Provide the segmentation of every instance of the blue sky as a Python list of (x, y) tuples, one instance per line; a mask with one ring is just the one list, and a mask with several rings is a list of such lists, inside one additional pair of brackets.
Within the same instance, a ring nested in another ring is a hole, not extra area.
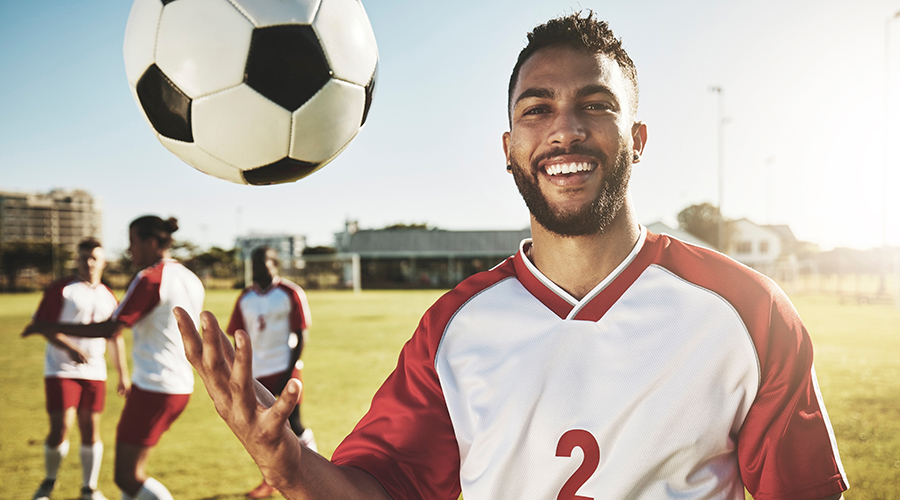
[[(128, 91), (121, 45), (131, 3), (109, 0), (76, 2), (34, 1), (0, 3), (0, 190), (45, 191), (54, 188), (83, 188), (103, 200), (105, 241), (115, 251), (127, 245), (127, 222), (145, 213), (179, 217), (182, 228), (176, 236), (199, 244), (230, 247), (239, 232), (287, 232), (307, 235), (310, 244), (329, 244), (348, 218), (358, 220), (364, 229), (395, 223), (425, 223), (447, 229), (518, 229), (528, 225), (527, 211), (504, 167), (500, 136), (507, 128), (505, 103), (508, 75), (531, 27), (559, 14), (590, 7), (607, 19), (636, 63), (641, 87), (639, 118), (649, 125), (647, 149), (631, 180), (639, 221), (675, 223), (675, 215), (685, 206), (706, 201), (717, 203), (717, 101), (709, 86), (722, 85), (729, 124), (725, 127), (725, 216), (790, 225), (799, 238), (830, 247), (868, 248), (882, 245), (884, 142), (889, 137), (888, 193), (900, 192), (900, 25), (900, 18), (891, 24), (888, 125), (885, 129), (885, 20), (900, 9), (900, 0), (629, 1), (567, 2), (554, 0), (364, 1), (378, 41), (380, 60), (378, 90), (365, 128), (342, 155), (319, 172), (294, 184), (260, 187), (236, 185), (201, 174), (180, 161), (155, 140)], [(887, 244), (900, 245), (900, 197), (892, 196), (887, 205)]]

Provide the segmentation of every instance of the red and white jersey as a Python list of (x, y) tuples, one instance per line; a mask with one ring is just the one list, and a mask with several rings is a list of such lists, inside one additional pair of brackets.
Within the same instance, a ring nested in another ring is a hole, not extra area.
[(183, 342), (173, 312), (174, 306), (182, 307), (198, 326), (205, 295), (204, 287), (198, 277), (176, 260), (164, 259), (140, 272), (131, 283), (113, 318), (131, 327), (134, 335), (132, 351), (133, 363), (132, 382), (144, 390), (169, 394), (189, 394), (193, 392), (194, 383), (192, 367), (185, 357)]
[(250, 337), (253, 350), (252, 368), (254, 378), (280, 373), (290, 369), (292, 347), (288, 344), (292, 331), (298, 336), (297, 341), (301, 341), (300, 334), (311, 326), (311, 316), (306, 294), (298, 285), (279, 277), (275, 277), (271, 285), (266, 290), (255, 284), (245, 289), (237, 300), (227, 330), (232, 336), (237, 329), (245, 330)]
[(527, 239), (518, 253), (490, 271), (473, 276), (442, 297), (427, 312), (400, 355), (399, 364), (375, 396), (369, 412), (333, 454), (334, 463), (359, 467), (373, 474), (395, 499), (456, 499), (461, 490), (466, 500), (585, 498), (606, 499), (744, 499), (743, 486), (757, 499), (820, 499), (848, 488), (814, 372), (810, 339), (790, 301), (772, 281), (720, 254), (642, 230), (641, 239), (624, 263), (585, 297), (578, 301), (549, 280), (526, 258)]
[[(52, 283), (45, 291), (38, 309), (34, 315), (34, 320), (62, 323), (86, 324), (103, 322), (109, 319), (115, 310), (118, 302), (111, 290), (102, 283), (95, 286), (76, 277), (69, 277)], [(75, 363), (66, 351), (48, 343), (46, 348), (44, 373), (46, 377), (74, 378), (89, 380), (107, 380), (107, 373), (105, 355), (107, 340), (103, 338), (90, 338), (69, 336), (69, 339), (88, 355), (88, 363)]]

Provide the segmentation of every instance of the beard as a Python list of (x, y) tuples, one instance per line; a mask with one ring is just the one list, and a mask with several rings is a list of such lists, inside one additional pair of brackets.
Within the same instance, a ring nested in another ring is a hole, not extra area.
[[(619, 211), (625, 203), (631, 170), (632, 158), (631, 151), (624, 146), (618, 152), (614, 163), (603, 152), (576, 145), (569, 149), (554, 149), (532, 160), (530, 171), (525, 169), (510, 155), (513, 176), (518, 189), (530, 212), (537, 222), (547, 230), (563, 237), (572, 237), (593, 234), (604, 233), (612, 223)], [(539, 164), (542, 160), (564, 154), (585, 154), (599, 159), (600, 163), (597, 168), (601, 168), (604, 175), (603, 183), (592, 201), (576, 209), (564, 210), (551, 207), (549, 202), (539, 188)]]

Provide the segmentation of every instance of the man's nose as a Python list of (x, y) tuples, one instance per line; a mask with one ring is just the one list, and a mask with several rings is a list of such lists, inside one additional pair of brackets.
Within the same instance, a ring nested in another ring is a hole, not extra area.
[(556, 145), (566, 147), (574, 143), (583, 142), (587, 136), (587, 127), (574, 111), (567, 111), (565, 112), (559, 112), (553, 121), (551, 130), (547, 141), (552, 145)]

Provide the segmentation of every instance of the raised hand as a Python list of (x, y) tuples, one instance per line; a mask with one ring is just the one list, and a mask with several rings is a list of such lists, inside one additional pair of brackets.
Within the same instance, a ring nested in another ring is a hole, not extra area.
[(235, 334), (236, 351), (232, 346), (213, 315), (208, 312), (201, 313), (202, 339), (189, 315), (182, 308), (175, 308), (175, 314), (184, 342), (186, 356), (201, 377), (218, 413), (257, 463), (267, 482), (282, 490), (286, 487), (297, 474), (302, 453), (313, 453), (302, 448), (286, 421), (299, 398), (300, 390), (298, 381), (290, 381), (277, 401), (260, 385), (265, 404), (258, 399), (255, 381), (251, 371), (252, 350), (248, 335), (239, 329)]

